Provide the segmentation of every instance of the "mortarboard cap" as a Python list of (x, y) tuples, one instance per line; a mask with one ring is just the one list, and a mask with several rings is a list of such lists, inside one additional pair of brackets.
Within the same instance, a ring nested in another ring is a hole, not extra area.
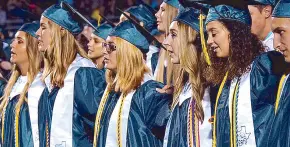
[(176, 21), (181, 22), (189, 26), (193, 29), (197, 31), (198, 32), (200, 32), (200, 21), (199, 19), (200, 11), (196, 10), (198, 9), (190, 8), (186, 8), (182, 10), (181, 10), (178, 14), (176, 18), (175, 17), (173, 21)]
[(103, 39), (106, 40), (106, 39), (109, 35), (109, 34), (113, 29), (115, 27), (108, 23), (104, 23), (102, 24), (96, 28), (98, 30), (93, 31), (93, 35), (94, 33), (97, 37), (98, 36)]
[(225, 0), (212, 0), (210, 1), (203, 1), (204, 3), (208, 3), (212, 6), (209, 10), (206, 21), (206, 24), (212, 21), (218, 20), (221, 19), (226, 19), (238, 21), (240, 22), (248, 25), (251, 26), (251, 18), (247, 5), (251, 4), (251, 2), (250, 1), (242, 0), (229, 0), (231, 1)]
[(198, 2), (195, 0), (179, 0), (180, 4), (184, 7), (192, 7), (201, 11), (202, 14), (207, 15), (208, 13), (208, 9), (209, 11), (210, 5), (208, 4), (206, 4)]
[(160, 33), (157, 28), (157, 22), (153, 8), (148, 8), (151, 7), (143, 4), (139, 4), (141, 5), (131, 7), (124, 11), (130, 13), (130, 16), (132, 16), (136, 18), (139, 21), (143, 22), (144, 24), (145, 29), (149, 31), (152, 35), (156, 35), (160, 34)]
[(143, 53), (147, 53), (149, 50), (149, 44), (150, 44), (146, 38), (146, 37), (141, 34), (137, 29), (134, 24), (132, 24), (129, 20), (125, 20), (127, 21), (122, 22), (113, 29), (109, 34), (109, 36), (113, 36), (121, 38), (129, 42), (135, 46)]
[(118, 8), (116, 9), (121, 12), (130, 22), (134, 24), (138, 31), (144, 36), (145, 36), (149, 43), (152, 43), (154, 41), (157, 45), (166, 50), (166, 48), (152, 35), (151, 35), (149, 31), (148, 31), (142, 26), (132, 18), (125, 13), (125, 12)]
[(208, 65), (211, 65), (210, 57), (209, 56), (207, 50), (204, 34), (205, 29), (204, 25), (205, 21), (205, 17), (201, 12), (200, 10), (193, 8), (185, 8), (179, 12), (177, 16), (174, 20), (174, 21), (178, 21), (190, 26), (191, 28), (200, 33), (201, 42), (202, 48), (205, 58), (206, 61)]
[(38, 21), (34, 21), (30, 23), (26, 23), (22, 25), (18, 31), (22, 31), (27, 33), (36, 38), (37, 38), (37, 37), (36, 33), (40, 26), (40, 25)]
[(256, 4), (258, 5), (268, 5), (275, 6), (275, 0), (253, 0), (258, 3)]
[(290, 0), (280, 0), (277, 4), (272, 14), (273, 17), (282, 18), (290, 18)]
[(165, 0), (162, 2), (164, 2), (178, 9), (179, 9), (180, 5), (179, 1), (177, 0)]
[(69, 11), (62, 8), (60, 5), (56, 4), (55, 4), (46, 9), (42, 14), (45, 17), (57, 24), (66, 29), (74, 35), (77, 35), (82, 32), (83, 28), (81, 24), (82, 23), (79, 23)]
[(96, 27), (87, 19), (80, 13), (70, 5), (67, 3), (63, 1), (61, 3), (61, 8), (69, 12), (69, 14), (71, 14), (76, 21), (86, 23), (95, 30), (96, 30)]

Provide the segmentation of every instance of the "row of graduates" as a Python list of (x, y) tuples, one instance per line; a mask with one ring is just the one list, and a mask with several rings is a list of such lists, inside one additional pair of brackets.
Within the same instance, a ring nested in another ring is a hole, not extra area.
[[(109, 22), (96, 27), (88, 46), (90, 51), (86, 54), (74, 37), (82, 31), (81, 21), (85, 20), (78, 12), (65, 2), (51, 6), (43, 12), (40, 21), (40, 27), (36, 22), (24, 24), (15, 35), (15, 38), (11, 45), (11, 60), (14, 64), (11, 77), (5, 87), (0, 107), (1, 113), (1, 146), (90, 146), (105, 147), (128, 146), (173, 146), (199, 146), (203, 147), (212, 146), (269, 146), (285, 147), (290, 145), (288, 137), (289, 133), (289, 117), (287, 113), (289, 109), (287, 65), (288, 59), (287, 24), (290, 14), (286, 8), (290, 6), (290, 2), (286, 0), (279, 1), (273, 13), (273, 31), (275, 35), (274, 46), (284, 54), (275, 51), (265, 52), (265, 47), (259, 39), (251, 33), (251, 17), (247, 8), (248, 4), (262, 4), (255, 1), (212, 1), (211, 6), (193, 1), (181, 1), (182, 6), (191, 6), (187, 8), (182, 7), (177, 0), (164, 0), (155, 16), (155, 11), (145, 4), (132, 7), (121, 13), (121, 22), (116, 26)], [(43, 59), (45, 68), (40, 68)], [(167, 39), (161, 41), (165, 33)], [(206, 31), (208, 36), (205, 41)]]

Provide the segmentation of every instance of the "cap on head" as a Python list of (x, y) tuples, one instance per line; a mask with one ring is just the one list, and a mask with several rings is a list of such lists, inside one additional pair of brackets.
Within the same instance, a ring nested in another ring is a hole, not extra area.
[(105, 23), (101, 24), (98, 28), (97, 26), (97, 30), (93, 31), (93, 35), (94, 34), (99, 37), (105, 40), (106, 40), (106, 39), (109, 35), (109, 34), (113, 29), (114, 27), (111, 25), (107, 23)]
[(171, 5), (171, 6), (176, 8), (179, 9), (180, 5), (179, 1), (177, 0), (164, 0), (163, 2), (167, 3), (167, 4)]
[(275, 0), (255, 0), (254, 1), (258, 3), (256, 4), (264, 5), (268, 5), (275, 6)]
[(109, 36), (113, 36), (121, 38), (129, 42), (133, 45), (137, 47), (142, 53), (147, 53), (149, 50), (149, 46), (150, 44), (146, 38), (146, 37), (141, 34), (136, 28), (134, 24), (133, 24), (128, 20), (126, 20), (115, 27), (109, 34)]
[(71, 14), (68, 10), (63, 9), (60, 5), (55, 4), (45, 10), (42, 14), (45, 17), (62, 27), (66, 29), (71, 33), (74, 35), (76, 35), (82, 32), (83, 28), (80, 22), (79, 23), (73, 15), (75, 14)]
[(282, 18), (290, 18), (290, 0), (280, 0), (277, 4), (272, 14), (273, 17)]
[(37, 37), (36, 33), (40, 26), (40, 25), (38, 21), (34, 21), (30, 23), (26, 23), (22, 25), (18, 31), (22, 31), (27, 33), (36, 38), (37, 38)]
[(251, 18), (247, 5), (249, 4), (248, 1), (242, 0), (233, 0), (229, 1), (225, 0), (212, 0), (214, 1), (210, 1), (210, 3), (212, 6), (209, 10), (206, 21), (206, 24), (212, 21), (218, 20), (221, 19), (235, 20), (248, 25), (251, 26)]
[(129, 15), (134, 17), (140, 21), (144, 23), (145, 30), (146, 28), (152, 35), (156, 35), (160, 34), (160, 33), (157, 28), (157, 21), (155, 15), (155, 14), (152, 10), (154, 9), (149, 6), (143, 4), (139, 4), (141, 5), (131, 7), (124, 11), (129, 13), (131, 14)]

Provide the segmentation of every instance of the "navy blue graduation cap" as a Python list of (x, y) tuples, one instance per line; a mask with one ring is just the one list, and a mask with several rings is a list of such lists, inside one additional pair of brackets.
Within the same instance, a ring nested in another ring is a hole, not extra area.
[(157, 20), (155, 16), (155, 12), (154, 9), (149, 6), (144, 4), (139, 4), (141, 5), (131, 7), (124, 11), (130, 13), (130, 16), (133, 17), (134, 17), (139, 21), (143, 22), (144, 24), (145, 29), (149, 31), (152, 35), (156, 35), (160, 34), (160, 33), (157, 28)]
[(87, 19), (80, 13), (70, 5), (67, 2), (63, 1), (62, 1), (60, 5), (61, 5), (61, 8), (69, 12), (69, 14), (71, 14), (74, 20), (75, 20), (80, 23), (80, 22), (85, 23), (89, 25), (91, 27), (96, 31), (97, 31), (96, 27)]
[(122, 22), (113, 29), (112, 32), (110, 32), (109, 36), (112, 36), (119, 37), (129, 42), (135, 46), (143, 53), (147, 53), (149, 50), (149, 46), (150, 44), (146, 38), (146, 37), (141, 34), (137, 29), (134, 24), (132, 24), (129, 20), (125, 20), (127, 21)]
[(82, 32), (83, 28), (80, 22), (78, 22), (75, 18), (74, 20), (73, 14), (69, 13), (69, 11), (62, 8), (60, 5), (56, 4), (55, 4), (46, 9), (42, 14), (45, 17), (62, 27), (66, 29), (74, 35), (77, 35)]
[(206, 21), (206, 24), (212, 21), (218, 20), (221, 19), (226, 19), (238, 21), (248, 25), (251, 26), (251, 17), (247, 6), (252, 3), (250, 2), (252, 1), (240, 0), (229, 0), (231, 1), (225, 0), (213, 0), (209, 1), (203, 1), (203, 2), (211, 4), (212, 7), (209, 10)]
[(205, 28), (204, 24), (205, 22), (205, 17), (200, 10), (193, 8), (183, 8), (178, 14), (176, 18), (174, 18), (174, 21), (178, 21), (190, 26), (191, 28), (200, 33), (202, 49), (205, 57), (205, 59), (208, 65), (211, 65), (210, 57), (209, 56), (207, 50), (204, 34)]
[(164, 2), (178, 9), (179, 9), (180, 5), (179, 1), (177, 0), (163, 0), (163, 2)]
[(177, 17), (173, 19), (175, 20), (172, 21), (178, 21), (183, 23), (189, 26), (193, 29), (197, 31), (198, 32), (200, 32), (200, 18), (199, 20), (200, 11), (196, 9), (192, 8), (186, 8), (184, 9), (178, 13)]
[(275, 8), (274, 9), (272, 16), (274, 17), (281, 18), (290, 18), (290, 0), (280, 0), (277, 4)]
[(112, 26), (112, 25), (108, 23), (104, 23), (102, 24), (98, 27), (95, 29), (98, 29), (93, 32), (96, 36), (98, 36), (103, 39), (106, 40), (106, 39), (111, 31), (113, 30), (114, 26)]
[(255, 0), (253, 1), (257, 2), (258, 5), (268, 5), (275, 6), (275, 0)]
[(136, 29), (144, 36), (145, 36), (149, 43), (152, 43), (154, 41), (157, 45), (158, 46), (159, 46), (164, 49), (167, 50), (162, 44), (163, 43), (161, 43), (148, 31), (136, 21), (125, 13), (125, 12), (118, 8), (116, 9), (121, 12), (131, 23), (135, 25)]
[(181, 6), (186, 7), (192, 7), (201, 11), (202, 14), (207, 15), (208, 11), (210, 7), (210, 6), (211, 5), (202, 3), (195, 1), (197, 0), (179, 0), (179, 4), (180, 2)]
[(36, 38), (37, 38), (37, 37), (36, 33), (40, 26), (40, 25), (38, 21), (34, 21), (30, 23), (26, 23), (22, 25), (18, 31), (22, 31), (27, 33)]

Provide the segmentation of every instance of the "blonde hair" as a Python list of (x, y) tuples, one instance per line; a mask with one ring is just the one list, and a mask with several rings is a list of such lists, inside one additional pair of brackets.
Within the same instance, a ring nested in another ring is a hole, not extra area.
[(180, 94), (184, 88), (184, 87), (187, 81), (190, 85), (192, 89), (192, 97), (195, 101), (195, 106), (196, 110), (195, 113), (198, 119), (202, 122), (204, 119), (204, 113), (202, 105), (202, 103), (204, 92), (204, 86), (202, 76), (202, 52), (199, 34), (189, 26), (182, 23), (178, 23), (178, 41), (180, 64), (181, 68), (179, 72), (179, 76), (176, 85), (174, 93), (174, 101), (179, 101), (176, 99)]
[(144, 74), (149, 72), (149, 68), (146, 65), (144, 61), (143, 53), (135, 46), (125, 40), (122, 39), (118, 37), (115, 38), (117, 49), (116, 48), (117, 60), (117, 68), (116, 73), (110, 70), (106, 70), (106, 80), (108, 84), (109, 90), (110, 92), (113, 88), (116, 91), (120, 91), (126, 95), (127, 94), (132, 90), (134, 90), (138, 88), (141, 84), (144, 78)]
[[(158, 63), (156, 77), (156, 81), (163, 83), (169, 84), (173, 83), (174, 85), (174, 79), (178, 78), (174, 75), (176, 75), (178, 70), (179, 70), (179, 65), (174, 65), (174, 64), (170, 62), (170, 58), (169, 54), (166, 50), (162, 49), (160, 51), (160, 55), (158, 59)], [(178, 12), (178, 9), (168, 4), (165, 5), (165, 9), (167, 12), (167, 16), (165, 20), (164, 21), (166, 26), (165, 31), (165, 36), (167, 36), (169, 32), (169, 27), (173, 19), (177, 16)], [(165, 68), (164, 70), (165, 65), (165, 61), (167, 61), (166, 75), (166, 79), (165, 81), (164, 76)]]
[(86, 53), (82, 48), (75, 38), (68, 30), (64, 29), (62, 30), (61, 26), (60, 26), (53, 22), (49, 20), (48, 24), (51, 30), (51, 37), (52, 39), (48, 50), (45, 52), (44, 57), (44, 70), (42, 80), (43, 80), (48, 76), (50, 75), (51, 79), (50, 83), (54, 86), (63, 87), (64, 85), (64, 81), (69, 65), (73, 62), (76, 57), (77, 53), (78, 54), (83, 57), (89, 59)]
[[(20, 113), (20, 111), (21, 107), (25, 100), (27, 103), (27, 99), (26, 95), (30, 86), (35, 78), (39, 72), (41, 68), (42, 58), (38, 50), (38, 43), (37, 39), (26, 33), (25, 37), (27, 38), (26, 47), (26, 51), (28, 56), (29, 64), (27, 75), (28, 80), (27, 81), (21, 93), (15, 109), (15, 115)], [(13, 64), (12, 74), (8, 82), (4, 91), (4, 95), (3, 95), (1, 104), (0, 105), (0, 111), (3, 116), (3, 111), (4, 107), (8, 104), (10, 94), (14, 85), (21, 74), (21, 72), (19, 68), (18, 68), (16, 64)]]

